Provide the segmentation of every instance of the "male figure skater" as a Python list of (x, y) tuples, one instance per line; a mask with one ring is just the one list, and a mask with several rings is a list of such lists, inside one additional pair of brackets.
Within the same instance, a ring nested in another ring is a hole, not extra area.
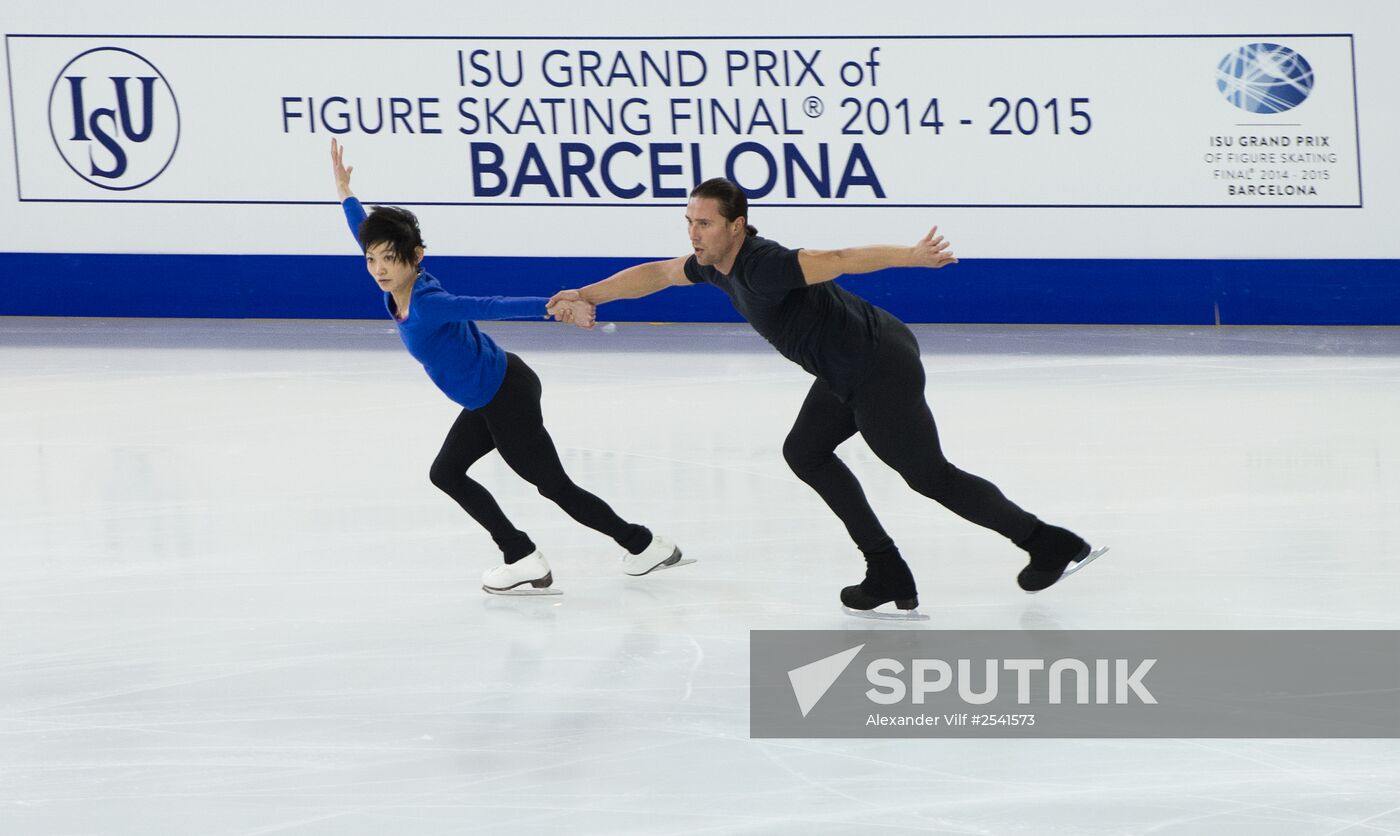
[[(550, 302), (582, 301), (593, 305), (651, 294), (667, 287), (710, 283), (726, 293), (736, 309), (775, 349), (816, 377), (785, 443), (782, 454), (797, 476), (812, 487), (841, 520), (867, 562), (864, 580), (841, 591), (841, 603), (860, 614), (893, 601), (898, 611), (911, 614), (918, 604), (916, 582), (901, 554), (876, 517), (854, 475), (833, 451), (858, 431), (881, 460), (898, 472), (912, 488), (970, 521), (1000, 533), (1030, 554), (1017, 579), (1027, 593), (1042, 590), (1103, 553), (1067, 529), (1045, 524), (1007, 499), (993, 483), (955, 468), (942, 454), (935, 422), (923, 395), (925, 376), (914, 334), (893, 315), (833, 283), (833, 278), (894, 267), (940, 268), (958, 262), (936, 227), (911, 247), (878, 245), (826, 251), (787, 248), (763, 238), (748, 224), (746, 195), (734, 182), (718, 177), (700, 184), (691, 192), (686, 215), (692, 252), (685, 256), (633, 266), (599, 282), (557, 294)], [(560, 309), (565, 320), (574, 314)]]

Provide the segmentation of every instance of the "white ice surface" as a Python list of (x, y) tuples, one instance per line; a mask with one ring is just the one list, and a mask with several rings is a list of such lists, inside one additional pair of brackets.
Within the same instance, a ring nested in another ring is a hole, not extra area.
[[(748, 631), (755, 628), (892, 629), (841, 615), (835, 592), (860, 578), (861, 564), (838, 522), (785, 467), (778, 450), (810, 380), (743, 326), (621, 326), (611, 335), (530, 323), (487, 328), (543, 377), (547, 423), (574, 480), (677, 541), (698, 564), (638, 579), (619, 574), (615, 544), (572, 523), (491, 455), (473, 472), (548, 555), (564, 597), (516, 600), (482, 595), (477, 578), (495, 556), (491, 541), (425, 477), (455, 408), (432, 387), (385, 323), (0, 319), (0, 834), (754, 833), (1283, 834), (1400, 834), (1400, 742), (1380, 740), (749, 740)], [(1114, 550), (1064, 586), (1030, 598), (1014, 587), (1020, 552), (913, 493), (857, 440), (841, 448), (918, 575), (928, 629), (1251, 628), (1400, 629), (1400, 329), (918, 327), (944, 448), (957, 465), (991, 479), (1027, 508)]]

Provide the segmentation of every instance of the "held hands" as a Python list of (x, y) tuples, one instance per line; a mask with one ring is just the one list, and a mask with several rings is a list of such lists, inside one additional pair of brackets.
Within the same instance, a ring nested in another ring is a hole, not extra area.
[(582, 328), (591, 330), (595, 327), (596, 307), (590, 303), (583, 300), (577, 290), (563, 290), (553, 296), (547, 303), (546, 308), (549, 316), (561, 322), (574, 324)]
[(334, 136), (331, 140), (331, 158), (333, 166), (333, 172), (336, 182), (339, 200), (342, 202), (352, 195), (350, 188), (350, 181), (354, 166), (346, 167), (343, 162), (344, 147), (338, 144)]
[(938, 268), (959, 262), (950, 249), (950, 244), (942, 236), (937, 234), (937, 226), (934, 226), (929, 233), (911, 248), (912, 266), (918, 266), (932, 268)]

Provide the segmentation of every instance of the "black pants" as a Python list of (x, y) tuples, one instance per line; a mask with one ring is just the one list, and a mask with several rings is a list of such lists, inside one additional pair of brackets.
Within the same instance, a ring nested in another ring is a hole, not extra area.
[(503, 553), (506, 563), (516, 562), (536, 549), (530, 538), (511, 523), (487, 490), (466, 475), (471, 465), (495, 448), (509, 467), (578, 522), (608, 536), (635, 555), (650, 545), (652, 535), (646, 527), (626, 523), (601, 499), (574, 484), (563, 469), (556, 448), (543, 423), (541, 404), (541, 383), (533, 370), (514, 354), (507, 353), (508, 367), (501, 388), (487, 405), (476, 410), (463, 409), (450, 430), (429, 472), (432, 483), (450, 496), (487, 531)]
[(1020, 543), (1029, 537), (1039, 520), (1007, 499), (996, 486), (982, 478), (961, 471), (944, 458), (933, 416), (924, 398), (925, 375), (914, 334), (897, 320), (884, 325), (872, 373), (843, 404), (823, 380), (815, 381), (783, 446), (784, 457), (797, 476), (814, 489), (842, 521), (857, 546), (866, 556), (894, 551), (894, 543), (878, 521), (853, 473), (834, 455), (835, 447), (859, 432), (880, 460), (897, 471), (914, 490), (934, 500), (960, 516)]

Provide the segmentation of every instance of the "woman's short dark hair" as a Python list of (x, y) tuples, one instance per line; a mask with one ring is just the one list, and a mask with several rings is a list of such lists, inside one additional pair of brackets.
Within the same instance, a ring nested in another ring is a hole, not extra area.
[[(740, 217), (747, 219), (748, 207), (747, 197), (741, 188), (734, 182), (726, 178), (712, 178), (697, 185), (690, 193), (691, 198), (708, 198), (717, 200), (721, 216), (730, 223)], [(758, 230), (752, 225), (746, 225), (746, 234), (754, 237)]]
[(397, 260), (414, 265), (418, 264), (417, 247), (425, 247), (418, 220), (412, 211), (392, 206), (375, 206), (359, 227), (358, 237), (363, 249), (367, 251), (372, 247), (387, 243), (389, 250)]

